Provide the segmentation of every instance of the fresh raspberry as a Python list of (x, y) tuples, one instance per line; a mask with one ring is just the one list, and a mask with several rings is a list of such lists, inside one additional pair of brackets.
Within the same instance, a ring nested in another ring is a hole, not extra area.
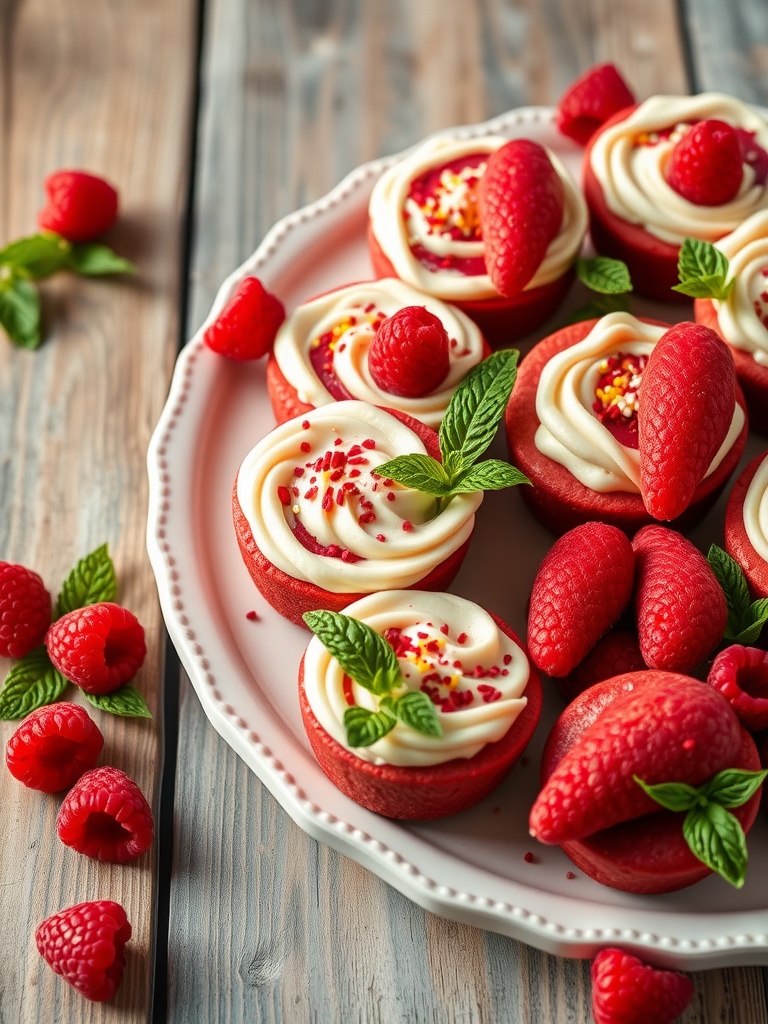
[(647, 511), (657, 520), (673, 520), (687, 508), (727, 435), (735, 411), (736, 383), (733, 359), (729, 348), (715, 332), (704, 325), (685, 322), (670, 328), (655, 345), (643, 373), (638, 415), (638, 437), (641, 494)]
[(241, 282), (214, 322), (206, 330), (203, 337), (205, 344), (216, 353), (236, 361), (254, 360), (262, 357), (272, 350), (277, 332), (285, 318), (284, 306), (275, 295), (267, 291), (256, 277), (246, 277)]
[[(658, 812), (659, 806), (634, 780), (635, 775), (650, 785), (680, 781), (698, 787), (718, 772), (737, 764), (742, 748), (742, 728), (728, 702), (708, 684), (675, 672), (644, 671), (613, 679), (594, 688), (630, 679), (633, 684), (604, 707), (565, 752), (548, 777), (531, 810), (529, 821), (530, 833), (544, 843), (559, 844), (586, 838), (620, 823)], [(567, 708), (562, 719), (568, 720)]]
[(596, 1024), (669, 1024), (687, 1007), (695, 989), (689, 977), (677, 972), (656, 969), (645, 964), (634, 956), (615, 948), (605, 948), (598, 953), (591, 967), (592, 987), (592, 1013)]
[(0, 561), (0, 656), (20, 659), (42, 643), (51, 621), (51, 597), (39, 575), (23, 566)]
[(479, 185), (479, 206), (487, 271), (500, 294), (509, 297), (519, 294), (533, 277), (543, 260), (550, 242), (556, 237), (561, 226), (564, 207), (564, 187), (544, 148), (536, 142), (517, 138), (507, 143), (491, 154)]
[(59, 702), (41, 708), (31, 713), (20, 725), (9, 739), (6, 748), (6, 763), (11, 774), (29, 788), (51, 793), (67, 789), (87, 771), (94, 767), (102, 750), (104, 740), (100, 731), (83, 707), (73, 703)]
[(441, 320), (422, 306), (409, 306), (402, 308), (382, 321), (375, 334), (368, 353), (368, 365), (372, 378), (379, 387), (390, 394), (412, 398), (424, 396), (437, 389), (449, 373), (449, 339)]
[(600, 638), (615, 622), (630, 602), (632, 593), (634, 573), (634, 554), (629, 540), (621, 530), (609, 524), (590, 522), (573, 529), (558, 539), (544, 558), (534, 580), (530, 601), (527, 640), (530, 656), (538, 668), (554, 677), (565, 676), (576, 667)]
[(91, 241), (106, 232), (116, 220), (118, 211), (118, 194), (114, 187), (102, 178), (86, 172), (77, 170), (62, 170), (49, 175), (44, 182), (48, 205), (39, 213), (38, 222), (41, 228), (58, 233), (69, 241), (74, 243)]
[(705, 557), (690, 541), (675, 531), (659, 525), (648, 525), (635, 534), (632, 544), (636, 558), (636, 580), (635, 603), (640, 650), (646, 664), (651, 668), (690, 673), (699, 666), (721, 641), (727, 621), (727, 606), (723, 591)]
[(155, 831), (150, 807), (138, 786), (123, 772), (113, 767), (105, 766), (86, 772), (64, 798), (57, 819), (57, 833), (64, 844), (87, 856), (113, 863), (125, 863), (138, 857), (150, 846)]
[(718, 206), (728, 202), (734, 198), (740, 189), (743, 178), (743, 162), (742, 149), (738, 134), (733, 127), (723, 121), (713, 119), (696, 122), (674, 146), (670, 155), (666, 173), (667, 182), (680, 196), (697, 205)]
[(642, 659), (637, 634), (627, 629), (614, 628), (604, 635), (595, 645), (581, 662), (568, 675), (557, 680), (560, 689), (566, 699), (571, 700), (596, 683), (625, 673), (643, 670), (647, 667)]
[(598, 64), (589, 69), (570, 86), (563, 95), (557, 107), (556, 124), (559, 131), (582, 145), (586, 145), (596, 130), (618, 111), (635, 103), (635, 98), (614, 64)]
[(111, 999), (120, 985), (126, 960), (125, 946), (131, 936), (132, 930), (123, 907), (112, 901), (102, 900), (82, 903), (62, 910), (42, 922), (36, 930), (35, 937), (38, 950), (53, 970), (89, 1000), (101, 1002)]
[(68, 679), (87, 692), (95, 694), (108, 694), (134, 678), (143, 663), (146, 653), (146, 647), (143, 628), (131, 611), (111, 602), (103, 602), (86, 606), (66, 614), (51, 625), (45, 637), (45, 642), (51, 662)]
[(716, 656), (707, 677), (707, 682), (721, 692), (731, 705), (745, 728), (752, 733), (768, 728), (768, 653), (760, 649), (736, 644), (726, 648)]

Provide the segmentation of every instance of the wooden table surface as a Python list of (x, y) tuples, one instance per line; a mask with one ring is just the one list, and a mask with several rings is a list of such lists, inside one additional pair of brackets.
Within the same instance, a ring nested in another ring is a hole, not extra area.
[[(62, 847), (53, 827), (60, 799), (27, 790), (0, 771), (4, 840), (0, 846), (0, 1022), (372, 1022), (589, 1022), (589, 963), (547, 955), (519, 942), (431, 915), (352, 861), (303, 834), (210, 725), (166, 638), (145, 542), (148, 490), (145, 462), (149, 438), (162, 409), (178, 349), (205, 318), (220, 282), (246, 257), (280, 216), (322, 195), (358, 163), (406, 147), (434, 129), (480, 120), (524, 104), (552, 104), (581, 70), (600, 60), (618, 62), (638, 96), (716, 88), (768, 106), (768, 7), (763, 0), (610, 0), (477, 0), (369, 0), (138, 0), (122, 4), (106, 0), (0, 0), (0, 244), (35, 231), (44, 175), (59, 167), (86, 167), (119, 185), (123, 214), (107, 241), (139, 267), (134, 279), (89, 280), (61, 274), (42, 285), (46, 341), (33, 353), (0, 342), (0, 504), (0, 558), (34, 567), (54, 592), (76, 560), (106, 541), (117, 567), (121, 600), (144, 622), (148, 658), (137, 681), (156, 715), (151, 722), (99, 715), (109, 761), (131, 775), (150, 797), (158, 826), (154, 850), (129, 866), (101, 865)], [(113, 898), (125, 905), (134, 930), (123, 986), (111, 1004), (89, 1004), (53, 974), (33, 949), (35, 925), (61, 907), (94, 898)], [(681, 1020), (689, 1024), (767, 1024), (766, 975), (760, 967), (734, 968), (695, 973), (696, 996)], [(15, 726), (5, 721), (0, 736), (4, 744)]]

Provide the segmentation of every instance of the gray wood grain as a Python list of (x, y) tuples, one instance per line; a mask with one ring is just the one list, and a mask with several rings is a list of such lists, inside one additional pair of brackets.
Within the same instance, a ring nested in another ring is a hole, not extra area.
[[(206, 22), (189, 334), (203, 321), (220, 281), (250, 253), (277, 218), (325, 192), (359, 162), (405, 147), (434, 129), (485, 118), (526, 103), (553, 103), (576, 74), (599, 59), (620, 63), (638, 95), (686, 91), (687, 81), (675, 5), (671, 0), (650, 0), (646, 3), (550, 0), (461, 4), (441, 0), (302, 3), (235, 0), (209, 0)], [(187, 681), (182, 687), (169, 948), (168, 1020), (173, 1024), (198, 1022), (334, 1022), (353, 1024), (459, 1021), (474, 1024), (502, 1021), (584, 1024), (590, 1020), (589, 964), (552, 957), (507, 938), (441, 919), (425, 912), (362, 867), (304, 835), (210, 726)], [(681, 1020), (686, 1024), (760, 1024), (768, 1021), (760, 971), (736, 969), (697, 975), (697, 996)]]

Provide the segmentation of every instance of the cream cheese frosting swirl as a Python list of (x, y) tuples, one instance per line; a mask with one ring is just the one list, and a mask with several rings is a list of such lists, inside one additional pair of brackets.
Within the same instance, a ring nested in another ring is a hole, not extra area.
[[(499, 294), (487, 273), (465, 274), (452, 268), (430, 269), (414, 253), (413, 246), (420, 246), (440, 259), (483, 259), (482, 237), (456, 238), (447, 232), (433, 231), (431, 222), (411, 196), (413, 181), (433, 169), (481, 154), (489, 155), (510, 140), (499, 136), (487, 136), (479, 139), (452, 139), (443, 137), (428, 140), (385, 172), (373, 188), (369, 208), (370, 224), (374, 236), (399, 278), (437, 297), (450, 301), (498, 298)], [(546, 284), (562, 276), (574, 262), (586, 232), (587, 214), (585, 201), (562, 164), (552, 152), (546, 151), (564, 186), (564, 212), (560, 230), (549, 246), (541, 264), (525, 290)], [(459, 180), (448, 192), (446, 203), (476, 204), (475, 185)], [(482, 176), (487, 163), (481, 161), (476, 168), (475, 180)], [(450, 218), (452, 212), (449, 207), (442, 213)]]
[(427, 452), (419, 437), (391, 413), (359, 401), (344, 401), (321, 407), (278, 426), (263, 438), (242, 461), (236, 484), (237, 497), (259, 550), (276, 566), (291, 577), (314, 584), (334, 593), (363, 593), (411, 586), (423, 579), (470, 537), (474, 524), (474, 514), (483, 499), (482, 491), (456, 495), (437, 516), (435, 498), (376, 476), (377, 467), (398, 455)]
[[(536, 448), (544, 455), (568, 469), (574, 477), (591, 490), (602, 493), (618, 491), (640, 494), (639, 452), (620, 443), (593, 412), (596, 385), (606, 358), (619, 351), (636, 355), (648, 355), (668, 328), (644, 323), (627, 313), (618, 312), (603, 316), (582, 341), (553, 356), (543, 368), (536, 395), (536, 412), (540, 423), (535, 435)], [(744, 414), (737, 402), (727, 436), (708, 469), (706, 476), (715, 470), (739, 436), (744, 423)]]
[(590, 165), (602, 188), (605, 200), (612, 213), (626, 221), (640, 225), (653, 236), (673, 245), (680, 245), (687, 236), (713, 242), (735, 228), (753, 213), (768, 206), (768, 183), (757, 182), (752, 166), (745, 163), (742, 186), (732, 201), (716, 206), (697, 205), (683, 198), (666, 181), (665, 173), (673, 147), (695, 121), (717, 119), (753, 134), (759, 147), (768, 150), (768, 123), (757, 111), (735, 98), (720, 93), (704, 93), (696, 96), (654, 96), (642, 103), (625, 118), (604, 130), (595, 141), (590, 154)]
[[(396, 279), (381, 279), (340, 288), (302, 304), (284, 321), (275, 340), (274, 355), (283, 376), (296, 390), (301, 401), (315, 407), (336, 401), (317, 374), (312, 362), (312, 351), (322, 345), (330, 348), (333, 372), (346, 392), (353, 398), (405, 412), (434, 428), (438, 427), (454, 391), (461, 379), (482, 360), (484, 353), (483, 337), (477, 326), (460, 310), (425, 294)], [(368, 366), (368, 353), (380, 321), (407, 306), (423, 306), (441, 321), (449, 337), (449, 373), (439, 388), (426, 396), (415, 398), (398, 396), (382, 390), (373, 379)]]
[(728, 281), (733, 280), (733, 287), (726, 300), (713, 300), (720, 331), (725, 340), (734, 347), (750, 354), (759, 365), (768, 367), (768, 209), (754, 214), (734, 231), (718, 241), (717, 247), (729, 260)]
[(749, 484), (743, 506), (743, 520), (746, 534), (755, 552), (768, 564), (768, 455), (766, 455)]
[[(497, 626), (491, 615), (474, 603), (450, 594), (415, 591), (393, 591), (370, 595), (346, 608), (345, 614), (361, 621), (388, 638), (394, 648), (408, 690), (424, 690), (435, 703), (444, 735), (431, 738), (400, 723), (369, 747), (353, 748), (359, 758), (378, 764), (413, 767), (435, 765), (458, 758), (471, 758), (487, 744), (502, 739), (528, 702), (524, 694), (531, 670), (525, 652)], [(346, 682), (345, 672), (316, 636), (312, 638), (304, 656), (304, 688), (309, 705), (321, 725), (336, 741), (349, 750), (343, 723), (344, 711), (353, 703), (374, 711), (378, 708), (377, 698), (358, 684)]]

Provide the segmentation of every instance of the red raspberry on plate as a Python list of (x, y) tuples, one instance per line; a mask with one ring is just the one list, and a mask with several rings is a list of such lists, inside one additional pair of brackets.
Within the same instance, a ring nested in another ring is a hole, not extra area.
[(126, 960), (125, 946), (131, 936), (132, 930), (123, 907), (114, 901), (102, 900), (82, 903), (62, 910), (42, 922), (36, 930), (35, 937), (38, 951), (54, 971), (88, 999), (101, 1002), (112, 998), (120, 984)]
[(738, 192), (743, 180), (743, 159), (740, 139), (735, 129), (723, 121), (713, 119), (696, 122), (672, 148), (666, 173), (667, 182), (680, 196), (697, 205), (718, 206), (732, 200)]
[(614, 64), (606, 63), (591, 67), (569, 87), (560, 99), (556, 114), (556, 124), (559, 131), (582, 145), (586, 145), (596, 130), (618, 111), (635, 103), (635, 98)]
[(372, 378), (381, 389), (393, 395), (416, 398), (427, 395), (437, 389), (449, 373), (449, 341), (447, 333), (439, 318), (420, 305), (402, 308), (381, 322), (369, 348), (368, 365)]
[(83, 707), (70, 702), (60, 702), (40, 708), (26, 717), (9, 739), (6, 748), (6, 763), (11, 774), (29, 788), (51, 793), (67, 789), (96, 764), (104, 743), (101, 732)]
[(57, 819), (57, 833), (64, 844), (87, 856), (111, 863), (123, 863), (136, 859), (151, 845), (154, 833), (154, 824), (150, 807), (138, 786), (123, 772), (111, 766), (105, 766), (86, 772), (64, 798)]
[(735, 644), (726, 648), (715, 657), (706, 681), (721, 692), (731, 704), (745, 729), (753, 733), (768, 728), (768, 653), (760, 649)]
[(129, 610), (109, 601), (85, 606), (66, 614), (51, 625), (45, 637), (45, 642), (51, 662), (68, 679), (87, 692), (95, 694), (108, 694), (134, 678), (143, 663), (146, 653), (143, 627)]
[(598, 953), (591, 967), (592, 987), (592, 1013), (596, 1024), (669, 1024), (686, 1008), (694, 992), (692, 981), (685, 975), (678, 972), (657, 969), (645, 964), (636, 957), (619, 949), (605, 948)]
[(276, 296), (266, 290), (256, 277), (246, 277), (241, 282), (216, 319), (206, 330), (203, 337), (204, 342), (212, 351), (235, 361), (246, 361), (260, 358), (271, 351), (278, 330), (285, 318), (284, 306)]
[(6, 562), (0, 562), (0, 656), (20, 659), (42, 643), (51, 621), (51, 597), (39, 575), (23, 566)]
[(114, 187), (102, 178), (80, 170), (61, 170), (48, 176), (44, 182), (48, 205), (39, 214), (38, 221), (41, 228), (58, 233), (71, 242), (78, 243), (91, 241), (106, 232), (116, 220), (118, 209), (118, 194)]

